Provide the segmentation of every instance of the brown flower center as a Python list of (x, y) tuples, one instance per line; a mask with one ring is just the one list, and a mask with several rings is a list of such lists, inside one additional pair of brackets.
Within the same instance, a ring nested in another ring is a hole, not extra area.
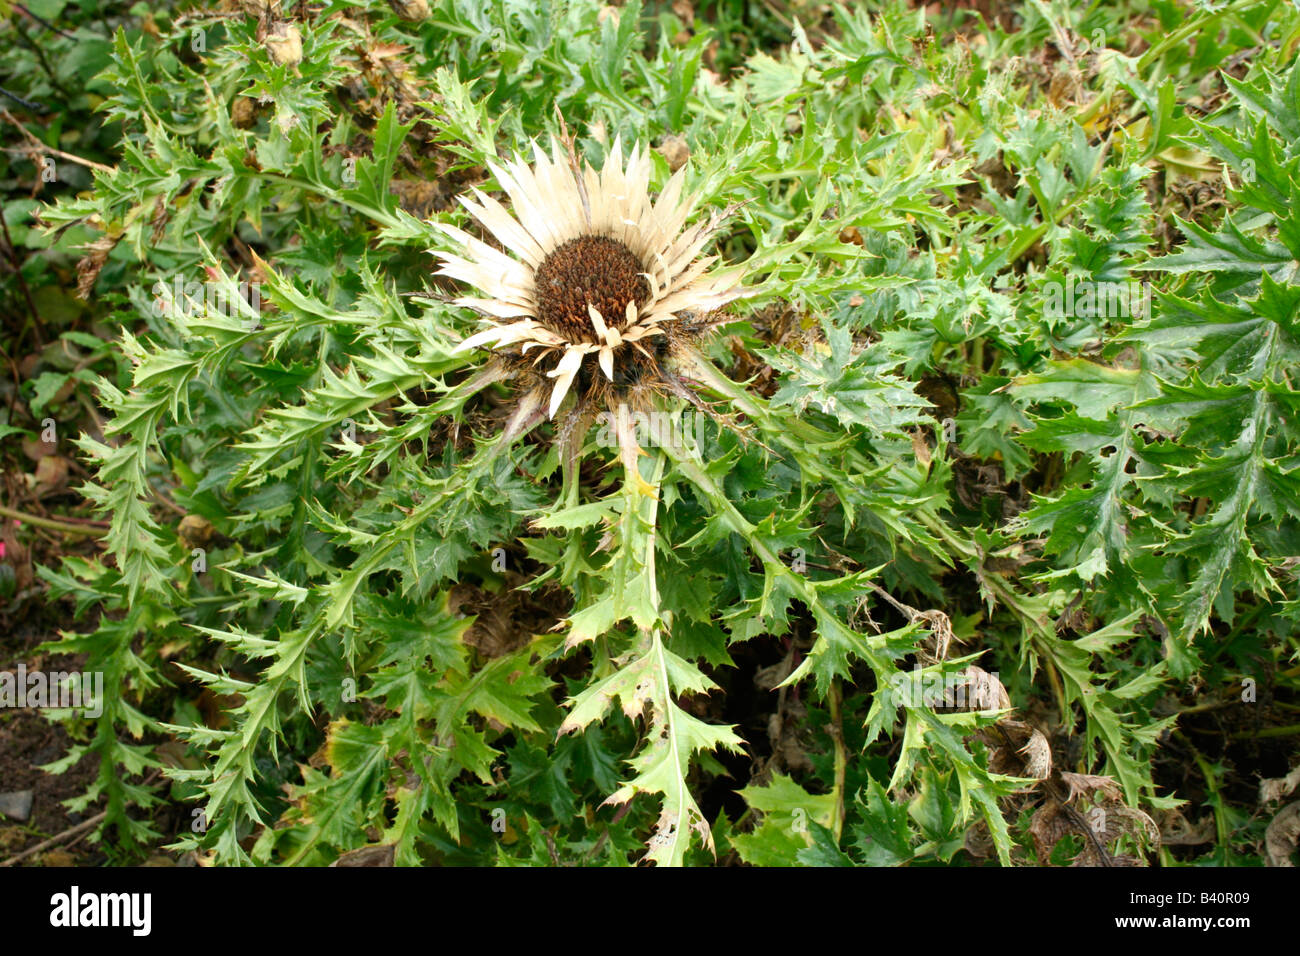
[(622, 243), (609, 237), (583, 236), (564, 242), (548, 255), (537, 270), (535, 277), (535, 293), (538, 304), (538, 319), (543, 325), (572, 342), (597, 342), (597, 337), (588, 312), (588, 305), (593, 306), (609, 326), (621, 329), (627, 325), (626, 308), (629, 301), (641, 306), (649, 297), (651, 292), (641, 261)]

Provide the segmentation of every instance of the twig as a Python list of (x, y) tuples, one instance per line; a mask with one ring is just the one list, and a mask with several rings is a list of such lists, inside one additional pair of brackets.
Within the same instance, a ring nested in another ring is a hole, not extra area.
[(630, 800), (621, 806), (611, 819), (609, 824), (601, 833), (585, 857), (585, 861), (590, 861), (596, 857), (609, 838), (611, 830), (631, 809), (632, 801)]
[(67, 39), (74, 40), (78, 39), (73, 35), (67, 32), (39, 16), (33, 13), (23, 5), (15, 3), (13, 8), (37, 23), (49, 30)]
[(1059, 805), (1061, 810), (1074, 826), (1091, 844), (1100, 861), (1101, 867), (1112, 867), (1116, 864), (1109, 850), (1086, 819), (1059, 794), (1054, 784), (1049, 780), (1045, 780), (1043, 789), (1046, 794)]
[[(65, 840), (75, 837), (95, 827), (106, 819), (108, 810), (101, 812), (94, 817), (77, 824), (61, 833), (6, 860), (0, 862), (0, 867), (10, 866), (28, 857)], [(160, 769), (154, 769), (143, 779), (142, 786), (147, 787), (151, 786), (161, 775)]]
[(71, 98), (68, 90), (59, 80), (43, 50), (28, 34), (18, 21), (12, 21), (15, 32), (22, 40), (23, 44), (29, 48), (35, 55), (51, 84), (66, 101)]
[(0, 515), (18, 520), (36, 527), (68, 534), (96, 537), (102, 537), (108, 533), (107, 527), (91, 525), (80, 525), (40, 516), (33, 515), (4, 506), (0, 506)]
[[(1068, 799), (1062, 797), (1051, 777), (1041, 780), (1041, 791), (1058, 805), (1063, 814), (1075, 828), (1091, 845), (1102, 867), (1112, 867), (1116, 864), (1107, 847), (1090, 824), (1070, 803)], [(1006, 746), (1014, 748), (1014, 742), (1000, 722), (993, 727), (1000, 734)]]
[(51, 111), (42, 105), (26, 99), (18, 95), (7, 89), (0, 87), (0, 94), (4, 95), (20, 105), (39, 115), (45, 115)]
[(241, 19), (245, 17), (245, 13), (241, 11), (224, 12), (220, 11), (197, 11), (179, 15), (174, 22), (177, 27), (194, 20), (214, 20)]
[(88, 160), (47, 145), (40, 140), (7, 110), (0, 106), (0, 116), (19, 129), (30, 143), (32, 148), (45, 154), (54, 156), (101, 172), (110, 173), (114, 172), (114, 168), (94, 161)]
[(22, 381), (21, 373), (17, 364), (4, 346), (0, 343), (0, 355), (8, 365), (12, 374), (15, 387), (11, 392), (8, 401), (9, 421), (14, 421), (14, 413)]
[(164, 495), (156, 488), (151, 488), (153, 499), (159, 504), (182, 516), (187, 515), (187, 511), (168, 497)]
[(0, 862), (0, 867), (11, 866), (25, 859), (95, 827), (105, 819), (108, 811), (103, 811), (94, 817), (72, 827), (55, 836)]
[(889, 592), (871, 582), (867, 581), (865, 584), (878, 595), (882, 597), (909, 620), (909, 622), (913, 622), (923, 617), (922, 612), (903, 603), (894, 598)]
[[(43, 338), (40, 333), (40, 319), (30, 290), (24, 277), (16, 248), (12, 240), (2, 206), (0, 206), (0, 229), (2, 229), (9, 259), (27, 304), (30, 316), (30, 323), (38, 348), (44, 348)], [(23, 328), (15, 338), (15, 351), (19, 347), (28, 326), (24, 324)], [(8, 115), (1, 107), (0, 111)]]

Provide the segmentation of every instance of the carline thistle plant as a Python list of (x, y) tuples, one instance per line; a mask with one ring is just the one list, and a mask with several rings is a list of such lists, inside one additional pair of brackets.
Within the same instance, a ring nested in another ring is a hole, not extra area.
[[(694, 752), (722, 747), (736, 751), (743, 742), (729, 728), (707, 725), (676, 705), (673, 694), (709, 690), (713, 683), (690, 662), (669, 652), (664, 640), (671, 616), (661, 612), (655, 575), (656, 517), (665, 456), (642, 450), (635, 423), (691, 405), (721, 423), (726, 421), (696, 394), (694, 387), (728, 384), (698, 347), (722, 320), (719, 309), (745, 295), (742, 266), (717, 267), (718, 255), (700, 255), (736, 206), (715, 212), (687, 227), (699, 197), (683, 193), (687, 167), (679, 167), (653, 201), (649, 189), (652, 165), (649, 150), (637, 143), (624, 161), (621, 139), (615, 138), (599, 171), (579, 159), (567, 134), (564, 142), (552, 140), (550, 154), (533, 142), (533, 160), (486, 164), (512, 203), (513, 214), (477, 187), (459, 201), (507, 252), (443, 222), (431, 224), (458, 244), (458, 252), (433, 250), (442, 263), (437, 273), (475, 286), (483, 295), (453, 297), (452, 304), (475, 309), (489, 324), (460, 343), (455, 353), (484, 348), (493, 355), (464, 391), (511, 379), (521, 386), (518, 400), (491, 453), (494, 457), (544, 419), (556, 419), (556, 442), (564, 473), (563, 506), (577, 505), (577, 463), (592, 423), (603, 420), (611, 430), (625, 474), (611, 575), (631, 584), (611, 606), (586, 608), (559, 625), (568, 628), (565, 650), (603, 635), (627, 616), (637, 625), (638, 645), (609, 663), (615, 670), (576, 696), (559, 733), (574, 733), (601, 716), (617, 696), (627, 717), (647, 717), (649, 743), (629, 763), (639, 773), (606, 801), (623, 804), (639, 792), (663, 794), (663, 806), (646, 857), (659, 864), (681, 864), (693, 833), (712, 851), (710, 829), (684, 782)], [(653, 460), (643, 475), (642, 457)], [(533, 526), (548, 527), (545, 516)]]

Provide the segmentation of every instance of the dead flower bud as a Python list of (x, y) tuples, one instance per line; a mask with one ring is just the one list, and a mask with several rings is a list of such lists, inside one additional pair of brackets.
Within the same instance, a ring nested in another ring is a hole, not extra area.
[(428, 19), (431, 13), (427, 0), (388, 0), (390, 6), (398, 16), (405, 20), (418, 22)]
[(232, 125), (239, 129), (249, 129), (256, 125), (257, 105), (253, 99), (241, 96), (236, 98), (232, 104), (230, 113)]
[(674, 135), (665, 138), (656, 150), (666, 161), (671, 172), (675, 172), (685, 165), (690, 157), (690, 150), (684, 136)]
[(179, 539), (185, 548), (189, 549), (205, 547), (212, 538), (216, 529), (203, 517), (195, 514), (188, 514), (181, 519), (177, 530)]
[(264, 45), (277, 65), (295, 65), (301, 62), (303, 52), (301, 34), (296, 24), (285, 22), (279, 22), (270, 27), (264, 41)]

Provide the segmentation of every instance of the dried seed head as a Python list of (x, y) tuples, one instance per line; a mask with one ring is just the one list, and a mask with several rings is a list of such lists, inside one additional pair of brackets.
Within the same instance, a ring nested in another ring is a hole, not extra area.
[(616, 136), (600, 172), (578, 162), (558, 141), (548, 153), (534, 143), (532, 165), (522, 159), (488, 167), (514, 206), (514, 216), (497, 200), (477, 189), (459, 201), (499, 243), (504, 252), (456, 227), (436, 222), (434, 227), (457, 242), (459, 251), (437, 251), (443, 264), (437, 273), (476, 285), (482, 294), (454, 298), (454, 304), (476, 308), (491, 324), (464, 339), (456, 349), (495, 348), (519, 375), (537, 368), (549, 393), (546, 412), (553, 418), (575, 385), (580, 405), (624, 400), (629, 393), (684, 389), (664, 361), (710, 328), (702, 319), (742, 295), (739, 269), (709, 270), (716, 257), (698, 257), (731, 209), (686, 227), (695, 199), (683, 193), (684, 167), (675, 172), (656, 199), (649, 197), (650, 151), (635, 146), (625, 163), (621, 142)]
[(626, 313), (629, 301), (640, 307), (649, 297), (651, 290), (640, 261), (624, 244), (612, 238), (596, 236), (581, 236), (562, 244), (549, 254), (536, 271), (535, 292), (538, 308), (537, 318), (543, 325), (572, 342), (596, 342), (596, 331), (589, 316), (588, 305), (599, 312), (607, 325), (621, 329), (627, 326)]

